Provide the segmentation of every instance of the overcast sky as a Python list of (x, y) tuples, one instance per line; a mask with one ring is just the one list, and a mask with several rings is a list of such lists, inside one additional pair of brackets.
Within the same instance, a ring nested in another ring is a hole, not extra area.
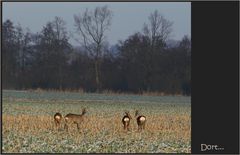
[[(172, 34), (171, 39), (179, 40), (185, 35), (191, 36), (191, 2), (3, 2), (3, 21), (9, 19), (14, 22), (15, 26), (18, 22), (23, 27), (27, 27), (33, 32), (40, 32), (45, 24), (49, 21), (53, 20), (55, 16), (61, 17), (66, 21), (67, 25), (67, 30), (75, 34), (74, 19), (72, 15), (82, 13), (86, 8), (93, 9), (97, 6), (102, 6), (107, 5), (113, 12), (112, 24), (110, 30), (107, 34), (108, 41), (112, 44), (116, 44), (120, 40), (124, 40), (130, 35), (136, 32), (142, 31), (143, 24), (148, 21), (148, 17), (154, 10), (158, 10), (167, 19), (174, 22), (173, 26), (173, 30)], [(77, 45), (77, 44), (74, 40), (70, 40), (72, 44)]]

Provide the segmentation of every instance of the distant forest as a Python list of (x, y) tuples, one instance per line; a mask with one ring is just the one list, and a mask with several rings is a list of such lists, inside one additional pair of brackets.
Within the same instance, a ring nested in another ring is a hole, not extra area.
[(151, 13), (143, 26), (142, 31), (132, 34), (125, 40), (121, 40), (115, 45), (109, 45), (106, 34), (111, 28), (111, 23), (113, 16), (112, 11), (106, 6), (102, 7), (98, 7), (93, 10), (87, 10), (82, 14), (74, 15), (75, 30), (71, 30), (79, 37), (73, 38), (78, 40), (79, 46), (73, 46), (69, 41), (72, 36), (67, 30), (65, 21), (61, 17), (57, 17), (45, 24), (40, 32), (32, 33), (29, 28), (24, 28), (8, 19), (2, 22), (2, 89), (14, 89), (21, 90), (42, 88), (40, 89), (68, 90), (82, 90), (85, 92), (101, 92), (105, 90), (116, 92), (132, 93), (155, 92), (170, 94), (191, 95), (191, 40), (188, 36), (184, 36), (181, 40), (171, 43), (169, 41), (173, 23), (164, 18), (157, 10)]

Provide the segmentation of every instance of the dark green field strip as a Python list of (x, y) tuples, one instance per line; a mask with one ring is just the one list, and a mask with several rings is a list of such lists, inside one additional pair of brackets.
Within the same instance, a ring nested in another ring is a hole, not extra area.
[(81, 113), (81, 109), (85, 106), (88, 110), (87, 115), (100, 115), (102, 114), (112, 116), (117, 114), (120, 115), (126, 110), (129, 110), (130, 112), (134, 112), (134, 110), (139, 109), (140, 111), (144, 111), (148, 114), (154, 115), (165, 114), (169, 114), (169, 115), (178, 113), (179, 114), (189, 114), (191, 108), (190, 104), (176, 104), (170, 103), (172, 104), (157, 103), (155, 102), (132, 104), (128, 102), (116, 102), (112, 103), (106, 102), (58, 102), (56, 103), (52, 101), (33, 101), (35, 102), (29, 101), (14, 101), (10, 102), (5, 100), (3, 102), (3, 114), (14, 115), (19, 115), (23, 114), (32, 115), (48, 115), (52, 116), (55, 112), (60, 112), (64, 114), (71, 112), (72, 113)]
[(7, 90), (3, 90), (3, 98), (6, 99), (19, 99), (40, 100), (65, 100), (86, 101), (106, 101), (120, 102), (122, 101), (127, 102), (125, 101), (132, 102), (138, 102), (136, 103), (143, 102), (148, 102), (169, 103), (190, 103), (191, 101), (191, 97), (179, 96), (150, 96), (130, 95), (119, 95), (103, 94), (85, 93), (65, 92), (37, 92), (21, 91)]

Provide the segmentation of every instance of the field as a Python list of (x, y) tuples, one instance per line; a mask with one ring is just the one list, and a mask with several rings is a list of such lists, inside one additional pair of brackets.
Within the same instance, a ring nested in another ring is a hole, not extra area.
[[(191, 153), (191, 98), (182, 96), (149, 96), (110, 94), (96, 94), (65, 92), (39, 92), (4, 90), (2, 94), (2, 151), (5, 153)], [(87, 108), (86, 118), (84, 124), (82, 124), (80, 133), (75, 126), (70, 126), (69, 131), (65, 131), (62, 126), (59, 132), (54, 125), (53, 116), (57, 111), (65, 115), (68, 113), (73, 113), (80, 114), (83, 107)], [(141, 114), (147, 116), (146, 129), (141, 132), (137, 131), (137, 124), (133, 114), (136, 109), (139, 109)], [(121, 120), (124, 115), (124, 110), (129, 110), (133, 118), (130, 124), (131, 131), (123, 131), (123, 126)]]

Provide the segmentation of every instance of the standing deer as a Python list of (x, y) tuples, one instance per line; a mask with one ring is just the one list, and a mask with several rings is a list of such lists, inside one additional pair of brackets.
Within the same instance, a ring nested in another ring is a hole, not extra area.
[(139, 111), (137, 110), (136, 109), (135, 115), (137, 122), (138, 127), (138, 131), (145, 129), (146, 119), (146, 117), (142, 115), (139, 115)]
[(127, 111), (126, 110), (125, 115), (122, 119), (122, 122), (124, 126), (124, 130), (126, 130), (126, 128), (129, 132), (130, 119), (131, 121), (132, 118), (129, 112)]
[(65, 128), (68, 132), (68, 128), (69, 124), (75, 124), (77, 125), (77, 129), (80, 130), (80, 126), (79, 126), (84, 120), (84, 116), (86, 112), (86, 108), (85, 107), (82, 111), (82, 114), (78, 115), (80, 114), (70, 114), (72, 113), (67, 114), (64, 118), (65, 122), (64, 130)]
[(62, 117), (61, 113), (56, 113), (54, 116), (54, 121), (57, 129), (58, 128), (59, 130), (60, 126), (60, 122), (61, 124)]

